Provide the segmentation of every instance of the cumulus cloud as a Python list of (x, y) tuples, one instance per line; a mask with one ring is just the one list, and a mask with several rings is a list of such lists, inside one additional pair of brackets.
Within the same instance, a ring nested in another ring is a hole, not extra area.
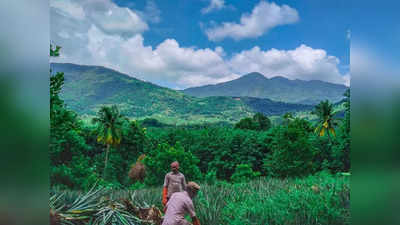
[(279, 6), (273, 2), (271, 3), (263, 1), (256, 5), (250, 14), (246, 13), (242, 15), (240, 19), (240, 23), (230, 22), (225, 22), (219, 25), (215, 25), (212, 27), (206, 29), (205, 32), (209, 40), (218, 41), (227, 38), (231, 38), (235, 40), (239, 40), (247, 38), (255, 38), (261, 36), (276, 26), (295, 23), (299, 20), (298, 12), (294, 9), (286, 5)]
[(97, 25), (103, 31), (110, 34), (118, 34), (122, 35), (129, 36), (142, 32), (148, 29), (148, 25), (139, 15), (128, 8), (118, 6), (114, 3), (108, 0), (88, 0), (83, 3), (84, 10), (91, 22)]
[(210, 13), (210, 12), (222, 9), (226, 7), (225, 2), (224, 0), (210, 0), (210, 4), (206, 7), (201, 10), (201, 13), (204, 14)]
[(315, 80), (321, 80), (334, 83), (345, 84), (348, 79), (340, 74), (338, 69), (339, 61), (337, 57), (328, 55), (326, 51), (322, 49), (314, 49), (303, 44), (293, 50), (282, 50), (272, 49), (265, 51), (261, 50), (258, 46), (251, 48), (253, 49), (243, 51), (234, 55), (229, 63), (233, 71), (240, 74), (250, 73), (256, 71), (261, 73), (268, 77), (278, 76), (277, 75), (286, 77), (290, 79)]
[(150, 46), (145, 46), (143, 36), (139, 34), (126, 39), (116, 35), (110, 35), (105, 33), (94, 25), (92, 25), (87, 34), (86, 47), (81, 49), (77, 49), (71, 54), (62, 54), (60, 58), (54, 60), (57, 62), (69, 62), (81, 64), (96, 65), (101, 65), (112, 68), (143, 80), (152, 81), (156, 83), (161, 80), (165, 82), (175, 83), (178, 88), (208, 84), (221, 82), (237, 78), (238, 75), (232, 73), (222, 57), (226, 54), (221, 47), (212, 48), (198, 49), (191, 47), (183, 47), (174, 39), (167, 39), (154, 48)]
[(50, 7), (58, 13), (66, 17), (75, 18), (73, 19), (81, 20), (85, 19), (85, 13), (83, 7), (77, 3), (71, 0), (53, 0), (51, 1), (50, 2)]
[[(328, 55), (323, 49), (314, 49), (304, 44), (293, 50), (279, 50), (275, 49), (263, 50), (257, 46), (237, 53), (228, 57), (223, 48), (219, 46), (212, 49), (181, 46), (176, 39), (166, 39), (156, 46), (145, 45), (143, 35), (137, 31), (129, 35), (121, 31), (133, 24), (135, 19), (122, 26), (117, 26), (112, 28), (102, 25), (103, 21), (92, 21), (98, 17), (91, 15), (90, 11), (84, 9), (88, 6), (69, 1), (65, 1), (74, 5), (67, 10), (60, 12), (58, 8), (53, 5), (51, 9), (51, 40), (63, 47), (61, 56), (52, 60), (56, 62), (68, 62), (80, 64), (105, 66), (138, 78), (158, 84), (167, 84), (171, 87), (180, 89), (195, 86), (223, 82), (235, 79), (249, 72), (260, 72), (269, 77), (279, 75), (294, 79), (310, 80), (315, 79), (339, 83), (346, 83), (348, 75), (342, 76), (338, 70), (339, 61), (336, 57)], [(128, 9), (119, 7), (112, 3), (105, 1), (98, 1), (95, 6), (99, 11), (107, 13), (113, 16), (115, 12)], [(112, 21), (122, 21), (118, 16)], [(78, 13), (82, 7), (83, 13)], [(138, 27), (142, 26), (137, 22)]]
[(146, 31), (148, 27), (147, 23), (135, 12), (128, 8), (118, 6), (110, 0), (50, 0), (51, 14), (51, 29), (57, 30), (59, 29), (63, 29), (62, 33), (66, 36), (65, 34), (72, 35), (68, 33), (68, 31), (77, 32), (81, 31), (86, 32), (93, 23), (104, 32), (110, 34), (116, 34), (124, 36), (131, 36)]

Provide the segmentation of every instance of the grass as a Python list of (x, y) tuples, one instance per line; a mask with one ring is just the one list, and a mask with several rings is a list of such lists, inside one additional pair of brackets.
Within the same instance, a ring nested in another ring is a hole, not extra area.
[[(202, 224), (213, 225), (237, 225), (241, 224), (254, 225), (274, 225), (283, 224), (287, 225), (308, 224), (312, 225), (325, 224), (335, 225), (336, 224), (350, 224), (350, 196), (349, 177), (341, 175), (331, 175), (326, 172), (316, 175), (303, 178), (289, 179), (266, 178), (262, 177), (247, 183), (230, 184), (225, 182), (217, 182), (213, 185), (205, 184), (201, 184), (201, 190), (194, 201), (196, 212)], [(141, 207), (149, 207), (153, 205), (161, 209), (161, 187), (154, 187), (134, 191), (130, 190), (118, 190), (110, 191), (102, 197), (112, 200), (125, 199), (130, 198), (135, 205)], [(53, 190), (53, 194), (62, 192), (64, 198), (72, 200), (78, 198), (82, 193), (77, 192)]]

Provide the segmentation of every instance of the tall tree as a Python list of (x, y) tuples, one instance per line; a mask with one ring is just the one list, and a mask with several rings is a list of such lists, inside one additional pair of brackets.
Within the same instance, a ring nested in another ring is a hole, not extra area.
[(253, 116), (253, 120), (255, 124), (256, 128), (256, 130), (268, 130), (271, 126), (271, 122), (269, 118), (261, 113), (257, 113)]
[(242, 129), (255, 130), (255, 126), (254, 122), (252, 118), (244, 118), (239, 121), (239, 122), (235, 124), (235, 129)]
[(112, 107), (104, 106), (99, 110), (97, 117), (93, 118), (92, 122), (97, 125), (97, 133), (98, 131), (97, 141), (102, 144), (106, 145), (106, 149), (105, 164), (103, 174), (103, 178), (105, 178), (110, 148), (112, 146), (116, 146), (120, 144), (122, 137), (122, 129), (123, 123), (128, 119), (123, 116), (120, 112), (117, 107), (118, 106), (113, 105)]
[[(64, 102), (60, 96), (64, 82), (64, 73), (58, 72), (52, 74), (50, 69), (50, 126), (49, 149), (49, 156), (51, 165), (50, 170), (50, 179), (51, 185), (55, 184), (68, 186), (70, 188), (82, 188), (80, 180), (84, 178), (90, 169), (90, 163), (82, 163), (87, 161), (83, 153), (88, 151), (91, 147), (86, 144), (84, 137), (81, 135), (82, 123), (75, 112), (67, 108)], [(61, 47), (50, 45), (50, 57), (59, 57)]]
[(293, 122), (294, 117), (292, 112), (286, 112), (283, 116), (284, 122), (286, 126), (287, 124), (287, 127), (292, 120)]
[(330, 134), (331, 134), (336, 137), (335, 126), (337, 126), (337, 120), (334, 118), (336, 113), (334, 110), (333, 106), (327, 99), (326, 101), (322, 101), (317, 105), (316, 106), (314, 112), (313, 110), (313, 114), (317, 115), (318, 119), (318, 122), (315, 131), (319, 136), (323, 136), (327, 133), (329, 140), (330, 138)]
[(260, 131), (261, 130), (268, 130), (271, 126), (271, 122), (269, 118), (261, 113), (257, 113), (252, 117), (254, 118), (245, 118), (241, 119), (238, 123), (235, 124), (235, 128), (238, 129), (256, 130)]

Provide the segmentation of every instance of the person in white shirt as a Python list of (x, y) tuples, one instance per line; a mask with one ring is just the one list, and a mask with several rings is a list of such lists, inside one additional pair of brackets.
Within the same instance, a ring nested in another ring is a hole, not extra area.
[(185, 214), (189, 214), (191, 218), (194, 225), (200, 225), (200, 222), (196, 215), (193, 204), (192, 200), (197, 194), (200, 189), (200, 187), (197, 183), (193, 182), (189, 182), (187, 185), (186, 191), (173, 193), (170, 198), (166, 205), (166, 210), (162, 225), (190, 225), (190, 223), (184, 218)]

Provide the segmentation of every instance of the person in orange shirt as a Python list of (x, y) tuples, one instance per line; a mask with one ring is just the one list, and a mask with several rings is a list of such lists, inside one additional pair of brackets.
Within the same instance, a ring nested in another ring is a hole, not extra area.
[(163, 190), (162, 197), (162, 203), (165, 207), (169, 199), (173, 193), (177, 192), (181, 192), (185, 190), (186, 190), (186, 183), (185, 176), (181, 173), (179, 171), (179, 163), (175, 160), (171, 165), (171, 172), (167, 173), (164, 180)]

